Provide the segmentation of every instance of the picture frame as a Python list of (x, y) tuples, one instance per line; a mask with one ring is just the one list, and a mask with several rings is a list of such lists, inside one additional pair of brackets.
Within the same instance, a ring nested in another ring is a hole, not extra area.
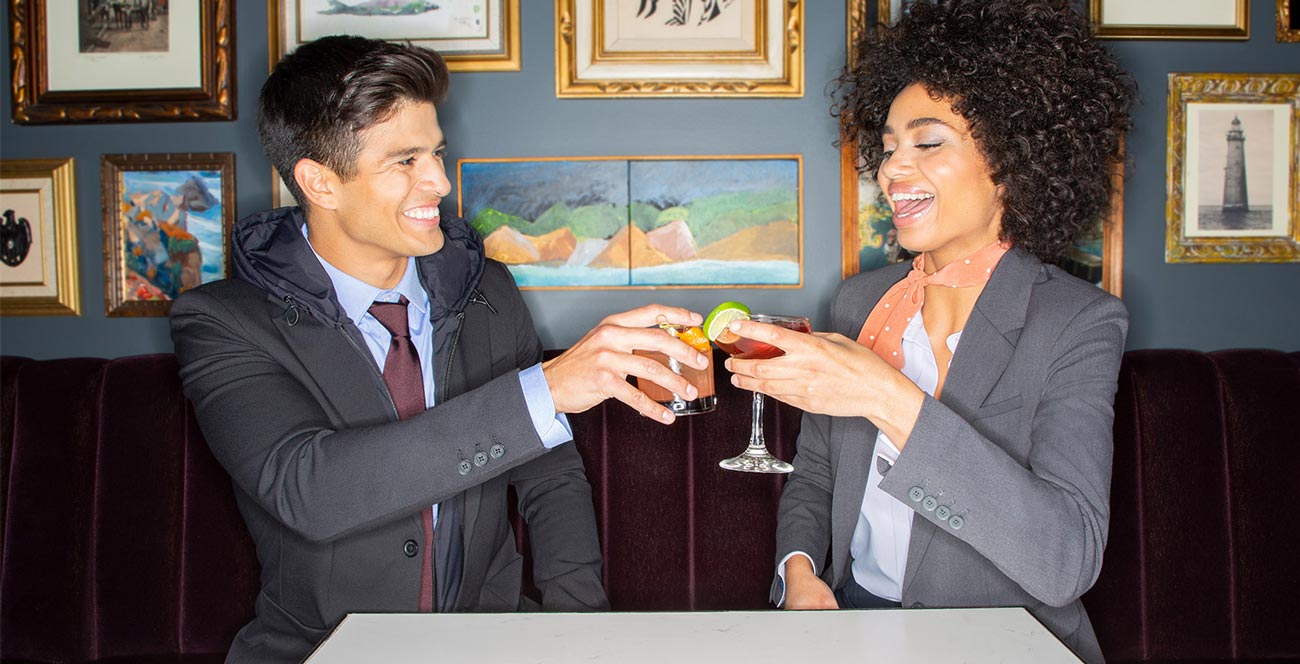
[(0, 316), (80, 316), (80, 286), (78, 276), (74, 158), (0, 160)]
[[(840, 141), (841, 203), (841, 276), (845, 279), (863, 271), (910, 259), (912, 255), (892, 238), (892, 212), (873, 178), (861, 172), (857, 143), (849, 131), (842, 129)], [(1124, 198), (1124, 174), (1122, 163), (1111, 170), (1112, 188), (1109, 213), (1061, 259), (1060, 266), (1072, 274), (1091, 282), (1116, 297), (1122, 296)], [(857, 46), (869, 24), (866, 9), (867, 0), (849, 0), (847, 7), (846, 62), (851, 63), (857, 58)], [(877, 26), (893, 25), (906, 7), (908, 0), (877, 0)], [(1084, 7), (1077, 5), (1073, 9), (1082, 12)]]
[(1300, 42), (1300, 0), (1276, 0), (1276, 41), (1295, 43)]
[(631, 3), (609, 0), (556, 0), (556, 96), (562, 98), (617, 97), (802, 97), (804, 92), (804, 0), (755, 0), (751, 2), (689, 4), (687, 14), (674, 14), (674, 2), (644, 3), (635, 14)]
[(701, 288), (800, 288), (803, 282), (802, 155), (779, 155), (730, 155), (563, 157), (460, 159), (457, 164), (457, 212), (483, 237), (486, 255), (507, 265), (521, 290)]
[(234, 53), (233, 0), (202, 0), (184, 3), (149, 0), (139, 9), (111, 11), (111, 5), (49, 0), (10, 0), (10, 17), (13, 120), (19, 124), (234, 120), (236, 116)]
[(229, 242), (234, 219), (234, 153), (170, 153), (166, 154), (107, 154), (101, 156), (101, 180), (104, 244), (105, 308), (108, 317), (143, 316), (167, 316), (172, 300), (185, 290), (228, 276), (231, 269)]
[[(520, 0), (443, 0), (423, 3), (436, 7), (423, 11), (411, 9), (411, 13), (391, 14), (384, 10), (384, 4), (368, 0), (348, 0), (335, 3), (331, 0), (268, 0), (269, 38), (268, 48), (271, 69), (286, 55), (303, 43), (331, 34), (353, 34), (379, 39), (405, 42), (439, 51), (451, 71), (478, 72), (520, 71), (521, 67), (520, 29)], [(335, 11), (339, 6), (356, 8), (355, 13)], [(376, 7), (370, 14), (365, 13), (367, 7)]]
[(1088, 0), (1089, 14), (1095, 36), (1100, 39), (1185, 39), (1208, 40), (1249, 40), (1249, 0), (1145, 0), (1139, 3), (1128, 0)]
[(1300, 262), (1300, 132), (1300, 74), (1198, 73), (1169, 73), (1166, 221), (1166, 263), (1255, 263)]

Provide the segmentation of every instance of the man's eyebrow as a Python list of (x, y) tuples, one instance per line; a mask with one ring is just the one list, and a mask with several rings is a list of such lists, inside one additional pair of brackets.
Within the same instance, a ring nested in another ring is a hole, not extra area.
[[(910, 120), (907, 124), (907, 129), (910, 130), (929, 125), (938, 124), (946, 126), (955, 129), (951, 124), (938, 118), (930, 117), (920, 117)], [(891, 125), (885, 125), (881, 131), (882, 135), (891, 134), (895, 133)]]
[[(406, 158), (427, 152), (429, 150), (422, 146), (411, 146), (409, 147), (395, 150), (384, 155), (383, 161), (401, 158)], [(440, 150), (447, 147), (447, 142), (444, 140), (439, 142), (435, 150)]]

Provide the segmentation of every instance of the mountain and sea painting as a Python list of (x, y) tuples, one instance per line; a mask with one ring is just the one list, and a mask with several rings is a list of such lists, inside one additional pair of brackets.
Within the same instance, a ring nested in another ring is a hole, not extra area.
[(488, 256), (507, 264), (521, 288), (764, 286), (797, 286), (801, 284), (801, 159), (793, 155), (772, 157), (688, 157), (631, 159), (609, 158), (549, 160), (460, 160), (458, 168), (460, 214), (484, 237)]
[(221, 171), (126, 171), (122, 172), (121, 226), (124, 237), (125, 301), (170, 301), (186, 290), (223, 277), (223, 228)]

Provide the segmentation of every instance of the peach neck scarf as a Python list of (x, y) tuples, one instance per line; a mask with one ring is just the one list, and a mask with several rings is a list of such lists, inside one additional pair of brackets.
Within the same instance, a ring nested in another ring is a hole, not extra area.
[(976, 286), (986, 282), (1003, 255), (1009, 250), (1011, 245), (995, 242), (945, 266), (933, 274), (923, 272), (924, 254), (916, 257), (906, 278), (888, 289), (869, 314), (856, 340), (870, 349), (900, 371), (904, 364), (902, 349), (902, 337), (907, 325), (923, 304), (926, 285), (938, 285), (956, 288)]

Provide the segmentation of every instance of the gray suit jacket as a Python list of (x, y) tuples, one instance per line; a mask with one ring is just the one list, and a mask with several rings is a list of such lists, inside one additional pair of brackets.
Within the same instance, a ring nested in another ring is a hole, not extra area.
[[(880, 483), (882, 489), (915, 510), (902, 591), (904, 607), (961, 607), (1024, 606), (1086, 661), (1102, 661), (1096, 637), (1079, 599), (1099, 574), (1107, 536), (1112, 452), (1113, 401), (1127, 327), (1127, 313), (1121, 301), (1014, 248), (1004, 256), (982, 293), (964, 329), (939, 401), (928, 397), (902, 454)], [(869, 420), (809, 414), (804, 416), (793, 473), (783, 492), (778, 517), (777, 562), (793, 551), (810, 553), (820, 576), (834, 589), (851, 579), (849, 546), (866, 486), (877, 429)], [(882, 293), (905, 276), (911, 265), (900, 264), (850, 278), (838, 288), (833, 305), (833, 330), (854, 339)], [(776, 578), (771, 599), (778, 602), (782, 589)]]

